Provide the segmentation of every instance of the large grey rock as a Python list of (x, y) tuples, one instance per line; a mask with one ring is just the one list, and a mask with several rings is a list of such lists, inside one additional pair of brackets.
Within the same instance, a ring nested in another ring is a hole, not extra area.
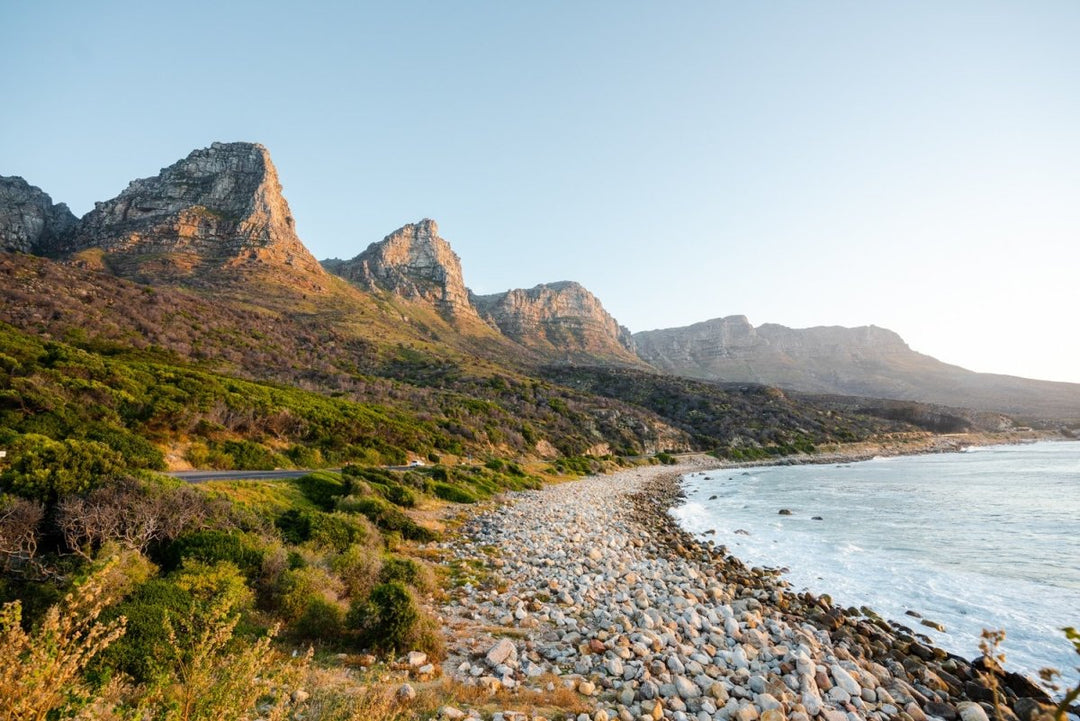
[(50, 196), (20, 177), (0, 177), (0, 251), (10, 251), (28, 253), (44, 253), (62, 242), (74, 229), (78, 221), (64, 203), (54, 204)]
[(517, 657), (517, 650), (513, 642), (506, 638), (502, 638), (491, 647), (486, 655), (486, 662), (493, 668), (514, 661)]
[(222, 268), (272, 268), (285, 273), (296, 286), (316, 290), (326, 279), (325, 272), (297, 237), (293, 216), (284, 198), (276, 170), (265, 147), (254, 143), (215, 143), (162, 170), (157, 176), (134, 181), (114, 199), (98, 203), (80, 222), (75, 232), (51, 250), (70, 254), (92, 249), (103, 251), (106, 264), (113, 272), (138, 279), (184, 279)]
[(323, 262), (326, 269), (365, 289), (388, 291), (405, 298), (432, 303), (444, 316), (454, 319), (470, 318), (480, 320), (469, 299), (469, 292), (464, 283), (460, 259), (446, 240), (439, 236), (438, 226), (433, 220), (425, 219), (415, 223), (403, 226), (350, 260), (329, 259)]

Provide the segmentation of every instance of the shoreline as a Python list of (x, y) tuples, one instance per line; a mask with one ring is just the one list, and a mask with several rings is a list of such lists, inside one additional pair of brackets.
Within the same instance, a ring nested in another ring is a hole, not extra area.
[[(860, 719), (975, 721), (993, 717), (992, 693), (980, 673), (989, 671), (1006, 697), (1008, 720), (1031, 721), (1049, 710), (1050, 699), (1038, 685), (1017, 674), (994, 670), (935, 648), (914, 630), (882, 619), (870, 610), (839, 609), (825, 596), (793, 593), (778, 570), (750, 568), (724, 549), (683, 531), (668, 511), (681, 495), (680, 477), (688, 472), (722, 467), (713, 458), (673, 466), (636, 468), (507, 496), (508, 503), (480, 511), (464, 522), (459, 543), (440, 544), (459, 561), (483, 568), (487, 579), (459, 587), (441, 609), (453, 638), (444, 673), (455, 682), (492, 692), (505, 708), (527, 708), (532, 694), (571, 688), (593, 708), (592, 721), (655, 719), (746, 721), (856, 721)], [(546, 718), (527, 714), (503, 719)]]

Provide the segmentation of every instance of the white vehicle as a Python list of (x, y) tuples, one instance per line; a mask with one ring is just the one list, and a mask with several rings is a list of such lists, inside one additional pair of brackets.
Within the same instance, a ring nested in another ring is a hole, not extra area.
[(414, 467), (424, 466), (425, 465), (423, 461), (419, 460), (414, 460), (409, 463), (409, 466)]

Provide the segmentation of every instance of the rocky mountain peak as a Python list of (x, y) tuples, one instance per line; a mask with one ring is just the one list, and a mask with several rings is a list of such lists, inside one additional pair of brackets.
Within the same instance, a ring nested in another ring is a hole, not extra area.
[(78, 221), (64, 203), (54, 204), (50, 196), (18, 176), (0, 176), (0, 250), (28, 253), (38, 253), (44, 248), (59, 243), (71, 233)]
[(187, 276), (208, 269), (254, 265), (280, 267), (295, 275), (304, 275), (315, 285), (324, 272), (296, 235), (292, 214), (282, 192), (277, 172), (265, 147), (254, 142), (214, 143), (208, 148), (198, 149), (153, 177), (133, 181), (117, 198), (99, 203), (82, 220), (71, 241), (52, 250), (64, 253), (75, 253), (90, 249), (103, 249), (112, 268), (122, 274), (140, 276)]
[(350, 260), (330, 260), (323, 262), (327, 269), (351, 282), (369, 290), (385, 290), (409, 299), (431, 302), (447, 318), (478, 317), (469, 299), (469, 292), (464, 283), (460, 259), (446, 240), (440, 237), (437, 224), (432, 219), (424, 219), (419, 222), (405, 225), (378, 242), (372, 244), (363, 252)]
[(634, 346), (631, 334), (610, 315), (594, 295), (580, 284), (572, 281), (562, 281), (557, 283), (541, 284), (529, 289), (515, 289), (503, 293), (473, 297), (473, 302), (482, 315), (509, 337), (526, 346), (571, 355), (584, 354), (632, 359)]

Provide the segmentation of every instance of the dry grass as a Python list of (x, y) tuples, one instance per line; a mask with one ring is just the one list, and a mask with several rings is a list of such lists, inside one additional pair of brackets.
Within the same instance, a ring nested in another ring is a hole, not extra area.
[(0, 609), (0, 703), (0, 721), (41, 721), (55, 710), (78, 705), (79, 701), (89, 699), (91, 694), (82, 680), (82, 671), (90, 660), (124, 633), (125, 619), (121, 618), (108, 623), (99, 623), (98, 616), (111, 599), (110, 583), (111, 565), (93, 575), (58, 604), (48, 610), (40, 627), (32, 633), (25, 632), (21, 625), (21, 605), (17, 602), (6, 604)]
[[(465, 709), (475, 709), (488, 716), (495, 711), (518, 711), (549, 718), (570, 717), (592, 710), (592, 702), (563, 685), (556, 676), (539, 678), (542, 689), (501, 689), (493, 693), (480, 686), (466, 685), (447, 679), (412, 684), (418, 694), (412, 701), (400, 701), (396, 692), (406, 680), (402, 677), (395, 677), (373, 671), (356, 678), (339, 668), (313, 670), (307, 682), (313, 691), (303, 710), (304, 718), (313, 721), (412, 721), (431, 717), (443, 706), (450, 705)], [(554, 690), (545, 690), (550, 684)]]

